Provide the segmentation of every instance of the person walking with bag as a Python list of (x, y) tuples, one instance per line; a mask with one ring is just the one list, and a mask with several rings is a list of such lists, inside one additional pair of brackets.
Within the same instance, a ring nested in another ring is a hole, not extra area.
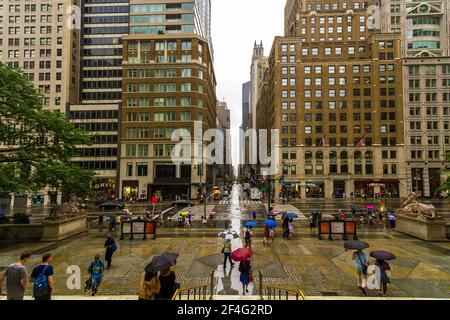
[(34, 282), (33, 291), (33, 297), (37, 300), (51, 300), (52, 292), (54, 291), (53, 270), (53, 266), (51, 265), (52, 259), (52, 254), (45, 254), (42, 258), (42, 263), (38, 266), (33, 269), (30, 278), (30, 282)]
[(288, 239), (292, 238), (294, 231), (294, 223), (292, 218), (290, 218), (289, 221), (288, 225), (289, 233)]
[(93, 296), (95, 296), (102, 281), (103, 277), (104, 269), (105, 269), (103, 261), (100, 259), (100, 255), (96, 255), (93, 262), (89, 265), (88, 272), (90, 276), (91, 280), (92, 297)]
[(239, 268), (240, 274), (240, 282), (242, 283), (243, 291), (243, 295), (244, 295), (249, 292), (248, 287), (249, 283), (253, 281), (253, 277), (252, 272), (250, 260), (248, 258), (248, 260), (240, 262)]
[(352, 259), (355, 261), (355, 267), (357, 275), (358, 283), (358, 288), (360, 288), (365, 295), (366, 293), (367, 278), (368, 260), (368, 256), (361, 250), (359, 250), (355, 252), (354, 251)]
[(391, 271), (390, 265), (385, 261), (383, 260), (376, 260), (375, 267), (375, 271), (377, 287), (381, 296), (385, 296), (387, 292), (387, 284), (390, 283)]
[(106, 263), (107, 261), (107, 268), (105, 269), (109, 270), (111, 267), (113, 253), (117, 250), (117, 245), (116, 247), (115, 241), (112, 237), (112, 235), (108, 235), (108, 239), (105, 242), (104, 247), (106, 248), (105, 259)]
[(232, 268), (235, 265), (231, 259), (231, 255), (232, 249), (231, 239), (226, 239), (223, 246), (222, 251), (222, 252), (224, 255), (224, 269), (226, 269), (227, 259), (230, 263)]
[(139, 300), (155, 300), (158, 295), (160, 292), (161, 288), (161, 284), (158, 278), (158, 273), (155, 273), (145, 272), (145, 270), (141, 277), (139, 295)]

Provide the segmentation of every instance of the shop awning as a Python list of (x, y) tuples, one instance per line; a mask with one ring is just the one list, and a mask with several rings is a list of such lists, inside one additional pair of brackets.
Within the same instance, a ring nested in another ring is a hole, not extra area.
[(374, 183), (383, 184), (400, 184), (400, 181), (398, 180), (355, 180), (355, 183), (362, 184), (370, 184)]

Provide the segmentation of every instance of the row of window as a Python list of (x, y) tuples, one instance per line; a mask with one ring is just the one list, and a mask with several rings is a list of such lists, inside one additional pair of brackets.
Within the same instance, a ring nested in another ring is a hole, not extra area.
[(168, 69), (164, 69), (158, 68), (160, 69), (129, 69), (127, 73), (128, 78), (169, 78), (184, 77), (184, 78), (197, 76), (197, 78), (204, 79), (204, 73), (202, 70), (198, 70), (189, 68), (171, 69), (173, 68)]
[[(348, 139), (342, 137), (337, 140), (337, 138), (332, 137), (328, 139), (321, 138), (317, 138), (314, 140), (311, 138), (305, 138), (303, 141), (303, 145), (308, 147), (315, 146), (323, 146), (328, 145), (332, 147), (340, 146), (343, 147), (348, 146)], [(353, 143), (355, 146), (368, 147), (372, 146), (372, 138), (354, 138)], [(282, 138), (281, 143), (283, 147), (296, 147), (298, 146), (296, 138)], [(397, 139), (394, 137), (390, 138), (386, 137), (381, 137), (381, 146), (397, 146)]]
[[(174, 107), (179, 106), (184, 107), (197, 106), (202, 108), (205, 107), (204, 100), (200, 98), (194, 99), (190, 97), (182, 97), (178, 99), (174, 97), (162, 98), (163, 97), (156, 98), (145, 97), (141, 98), (128, 98), (126, 105), (128, 107), (152, 107), (150, 106), (165, 107), (165, 106)], [(198, 102), (195, 104), (195, 100)]]

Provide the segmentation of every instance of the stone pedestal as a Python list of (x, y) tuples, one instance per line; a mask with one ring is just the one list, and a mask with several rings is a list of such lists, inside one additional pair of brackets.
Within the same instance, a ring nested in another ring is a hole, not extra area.
[(403, 214), (404, 213), (397, 213), (396, 218), (397, 216), (396, 231), (427, 241), (436, 242), (446, 241), (450, 241), (447, 237), (446, 231), (446, 227), (447, 223), (442, 219), (439, 218), (435, 219), (431, 219), (424, 217), (415, 217)]
[(87, 219), (86, 215), (79, 216), (58, 221), (52, 221), (48, 220), (43, 223), (43, 235), (41, 241), (50, 242), (63, 240), (82, 233), (87, 232)]

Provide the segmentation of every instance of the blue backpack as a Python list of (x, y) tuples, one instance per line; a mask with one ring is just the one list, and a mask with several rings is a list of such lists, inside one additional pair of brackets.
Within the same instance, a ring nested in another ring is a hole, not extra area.
[(33, 288), (34, 296), (35, 296), (39, 297), (45, 295), (48, 291), (48, 282), (47, 277), (45, 273), (46, 270), (48, 266), (49, 265), (45, 266), (43, 270), (34, 280), (34, 290)]

